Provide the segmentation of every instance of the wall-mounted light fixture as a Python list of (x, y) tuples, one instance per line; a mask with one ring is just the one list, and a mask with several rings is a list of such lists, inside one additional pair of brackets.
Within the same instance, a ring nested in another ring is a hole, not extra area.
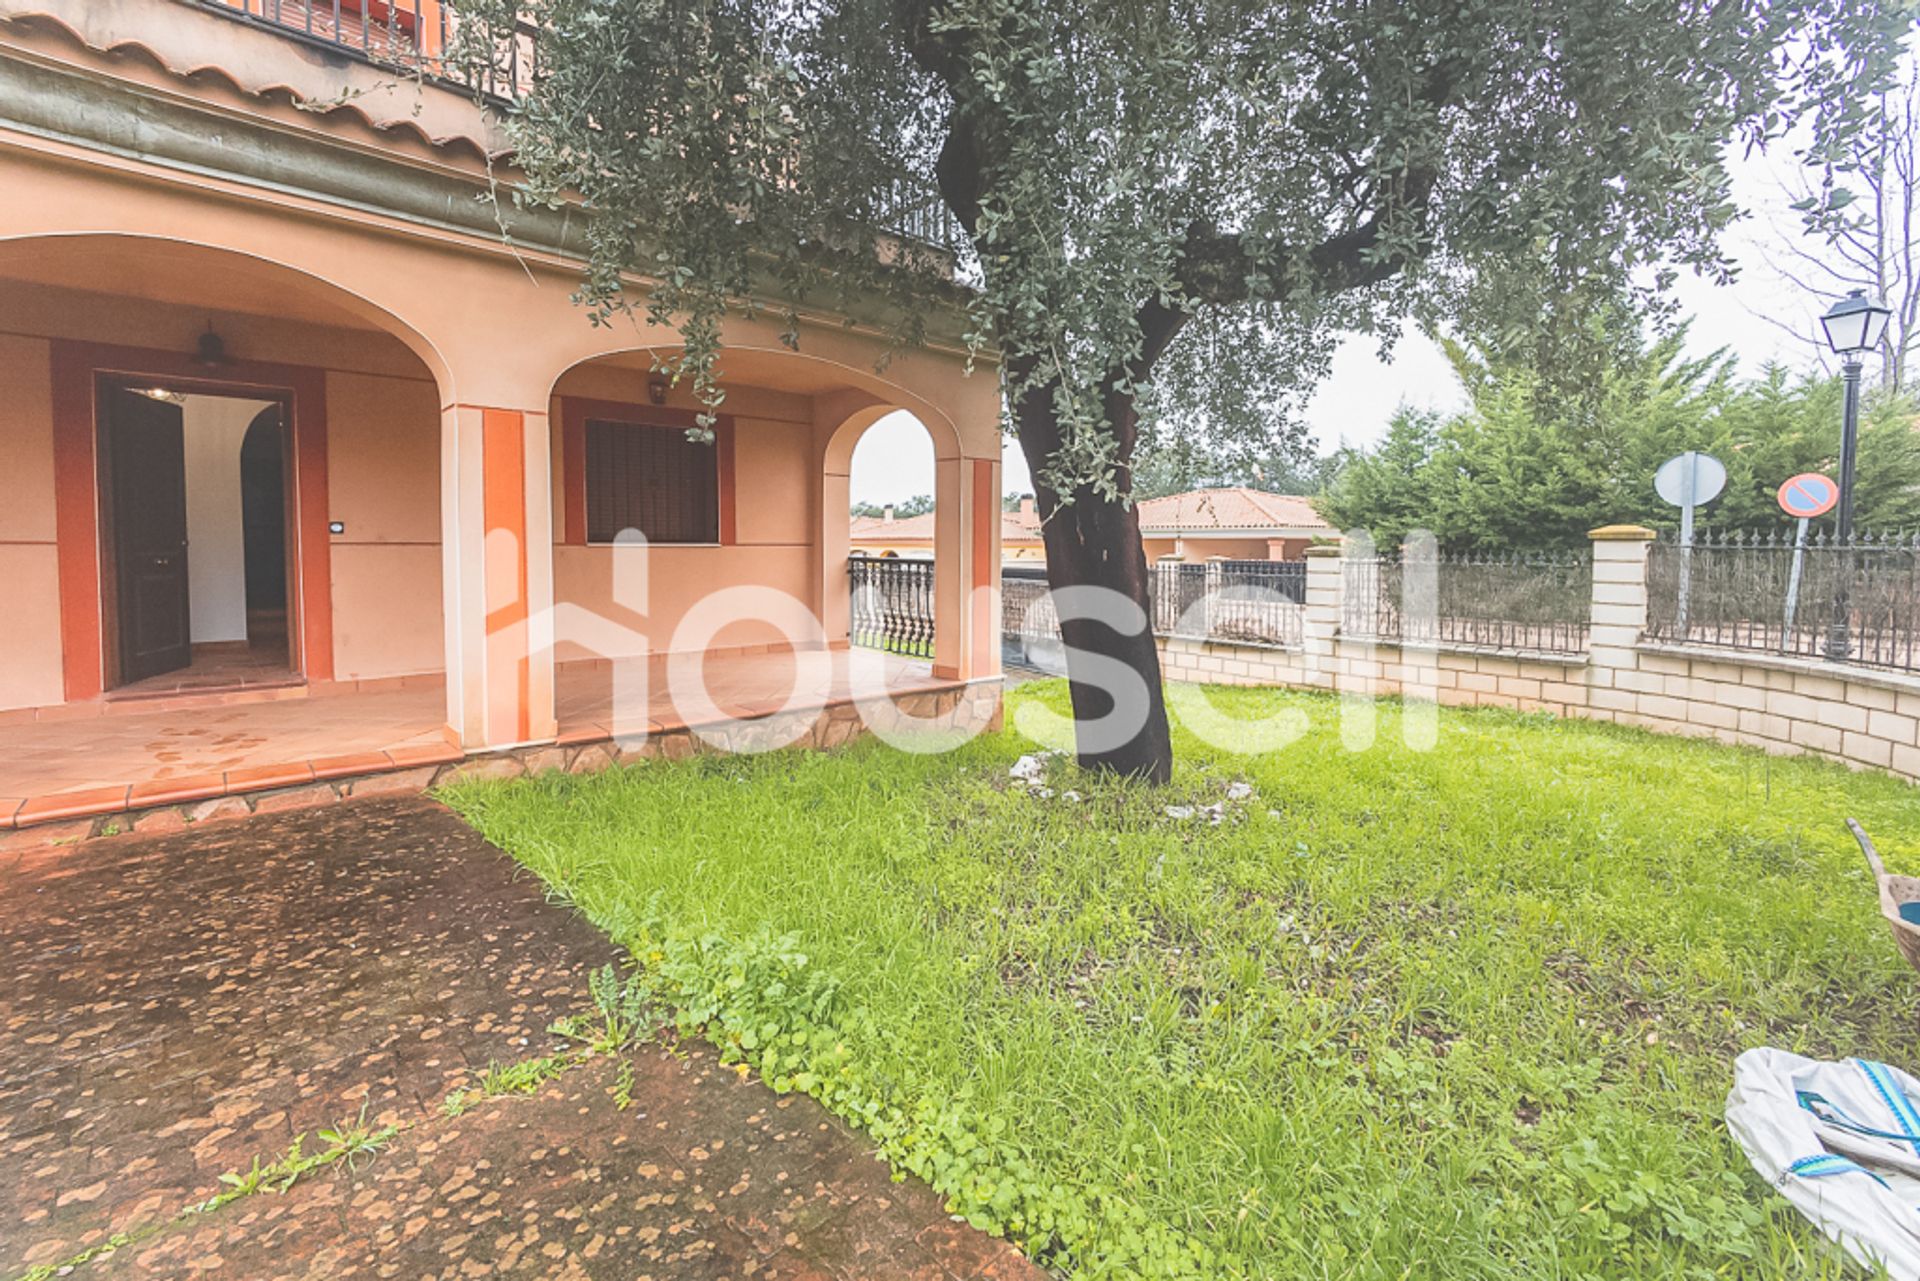
[(226, 350), (224, 340), (215, 331), (210, 320), (206, 331), (198, 337), (195, 353), (192, 358), (194, 364), (207, 368), (222, 368), (232, 364), (233, 360)]
[(649, 381), (648, 390), (650, 402), (656, 406), (665, 405), (668, 396), (669, 386), (665, 379), (655, 378)]

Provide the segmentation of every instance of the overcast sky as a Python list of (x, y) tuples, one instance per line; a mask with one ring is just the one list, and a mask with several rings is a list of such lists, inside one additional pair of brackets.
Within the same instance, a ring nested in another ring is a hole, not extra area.
[[(1742, 372), (1751, 374), (1770, 358), (1803, 367), (1815, 354), (1768, 320), (1769, 316), (1792, 325), (1801, 333), (1817, 337), (1817, 316), (1824, 307), (1784, 279), (1774, 264), (1781, 261), (1780, 238), (1797, 232), (1798, 221), (1780, 187), (1796, 172), (1790, 150), (1780, 145), (1772, 154), (1735, 158), (1731, 164), (1736, 202), (1752, 214), (1728, 232), (1724, 244), (1741, 270), (1737, 283), (1725, 288), (1685, 275), (1675, 288), (1683, 314), (1693, 316), (1688, 349), (1697, 356), (1727, 346), (1739, 357)], [(1391, 363), (1380, 361), (1375, 340), (1357, 336), (1340, 347), (1328, 376), (1308, 406), (1307, 417), (1321, 451), (1376, 442), (1399, 404), (1446, 409), (1461, 405), (1462, 394), (1438, 349), (1419, 334), (1409, 334), (1398, 345)], [(932, 491), (933, 460), (930, 442), (915, 420), (900, 414), (875, 425), (861, 441), (853, 460), (851, 486), (853, 500), (882, 503)], [(1004, 453), (1005, 489), (1011, 494), (1032, 488), (1017, 444), (1008, 441)]]

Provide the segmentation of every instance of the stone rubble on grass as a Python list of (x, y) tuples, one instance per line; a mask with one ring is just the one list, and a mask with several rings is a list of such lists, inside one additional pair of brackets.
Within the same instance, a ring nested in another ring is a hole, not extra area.
[(1227, 819), (1229, 803), (1240, 803), (1251, 799), (1254, 795), (1254, 787), (1243, 781), (1236, 781), (1228, 785), (1224, 800), (1206, 806), (1174, 805), (1165, 807), (1165, 815), (1180, 822), (1202, 816), (1210, 826), (1218, 826)]
[(1029, 787), (1036, 787), (1044, 784), (1050, 760), (1065, 754), (1057, 750), (1049, 749), (1040, 752), (1021, 756), (1009, 770), (1009, 777)]
[[(1063, 790), (1057, 793), (1047, 782), (1051, 762), (1067, 754), (1053, 748), (1020, 756), (1008, 771), (1009, 779), (1038, 799), (1059, 799), (1072, 803), (1080, 803), (1085, 798), (1076, 790)], [(1170, 805), (1163, 810), (1168, 818), (1180, 821), (1203, 817), (1210, 826), (1219, 826), (1227, 820), (1229, 804), (1237, 805), (1251, 800), (1255, 794), (1254, 786), (1242, 780), (1228, 783), (1224, 800), (1206, 806)], [(1276, 816), (1278, 811), (1268, 811)]]

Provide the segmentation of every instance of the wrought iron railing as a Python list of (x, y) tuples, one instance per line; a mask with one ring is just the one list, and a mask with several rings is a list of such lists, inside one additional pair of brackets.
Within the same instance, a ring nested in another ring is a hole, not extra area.
[(1844, 662), (1905, 671), (1920, 671), (1920, 534), (1862, 536), (1849, 546), (1836, 542), (1830, 534), (1812, 537), (1798, 555), (1794, 536), (1786, 533), (1747, 534), (1707, 532), (1688, 550), (1664, 539), (1649, 550), (1647, 636), (1654, 640), (1813, 658), (1840, 656), (1834, 624), (1842, 618), (1839, 605), (1845, 586)]
[(1045, 579), (1002, 574), (1002, 632), (1007, 637), (1032, 636), (1045, 639), (1055, 638), (1058, 634), (1058, 622), (1049, 585)]
[(1577, 653), (1585, 650), (1591, 607), (1591, 562), (1586, 555), (1445, 553), (1421, 557), (1350, 557), (1344, 561), (1342, 634), (1409, 644), (1436, 644), (1549, 653)]
[(934, 642), (935, 567), (933, 561), (852, 556), (849, 560), (850, 592), (849, 638), (854, 645), (914, 657), (932, 658)]
[(1302, 607), (1305, 595), (1305, 562), (1218, 560), (1195, 564), (1165, 561), (1151, 567), (1149, 587), (1154, 631), (1160, 635), (1261, 645), (1299, 645), (1303, 637)]
[(1206, 625), (1208, 638), (1255, 644), (1299, 645), (1304, 633), (1302, 609), (1305, 600), (1306, 562), (1275, 561), (1219, 561), (1206, 566), (1212, 577), (1209, 585)]
[(1149, 615), (1154, 633), (1161, 636), (1179, 636), (1195, 639), (1205, 639), (1204, 599), (1206, 591), (1206, 565), (1177, 562), (1160, 562), (1149, 567)]
[[(1302, 608), (1305, 592), (1305, 562), (1214, 561), (1201, 564), (1162, 562), (1149, 568), (1149, 620), (1155, 635), (1260, 645), (1300, 645), (1303, 635)], [(1003, 635), (1009, 639), (1058, 640), (1058, 626), (1048, 582), (1021, 574), (1002, 574)]]
[(459, 21), (458, 6), (449, 0), (194, 0), (202, 8), (253, 23), (365, 62), (452, 85), (502, 101), (514, 101), (529, 92), (539, 74), (538, 28), (521, 22), (512, 37), (494, 41), (488, 58), (452, 58)]

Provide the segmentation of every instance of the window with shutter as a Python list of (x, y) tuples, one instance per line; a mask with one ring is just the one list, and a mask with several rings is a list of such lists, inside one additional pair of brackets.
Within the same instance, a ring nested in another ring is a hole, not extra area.
[(719, 543), (718, 452), (714, 445), (689, 440), (683, 427), (589, 419), (585, 431), (586, 531), (589, 543), (611, 543), (625, 529), (637, 529), (652, 543)]

